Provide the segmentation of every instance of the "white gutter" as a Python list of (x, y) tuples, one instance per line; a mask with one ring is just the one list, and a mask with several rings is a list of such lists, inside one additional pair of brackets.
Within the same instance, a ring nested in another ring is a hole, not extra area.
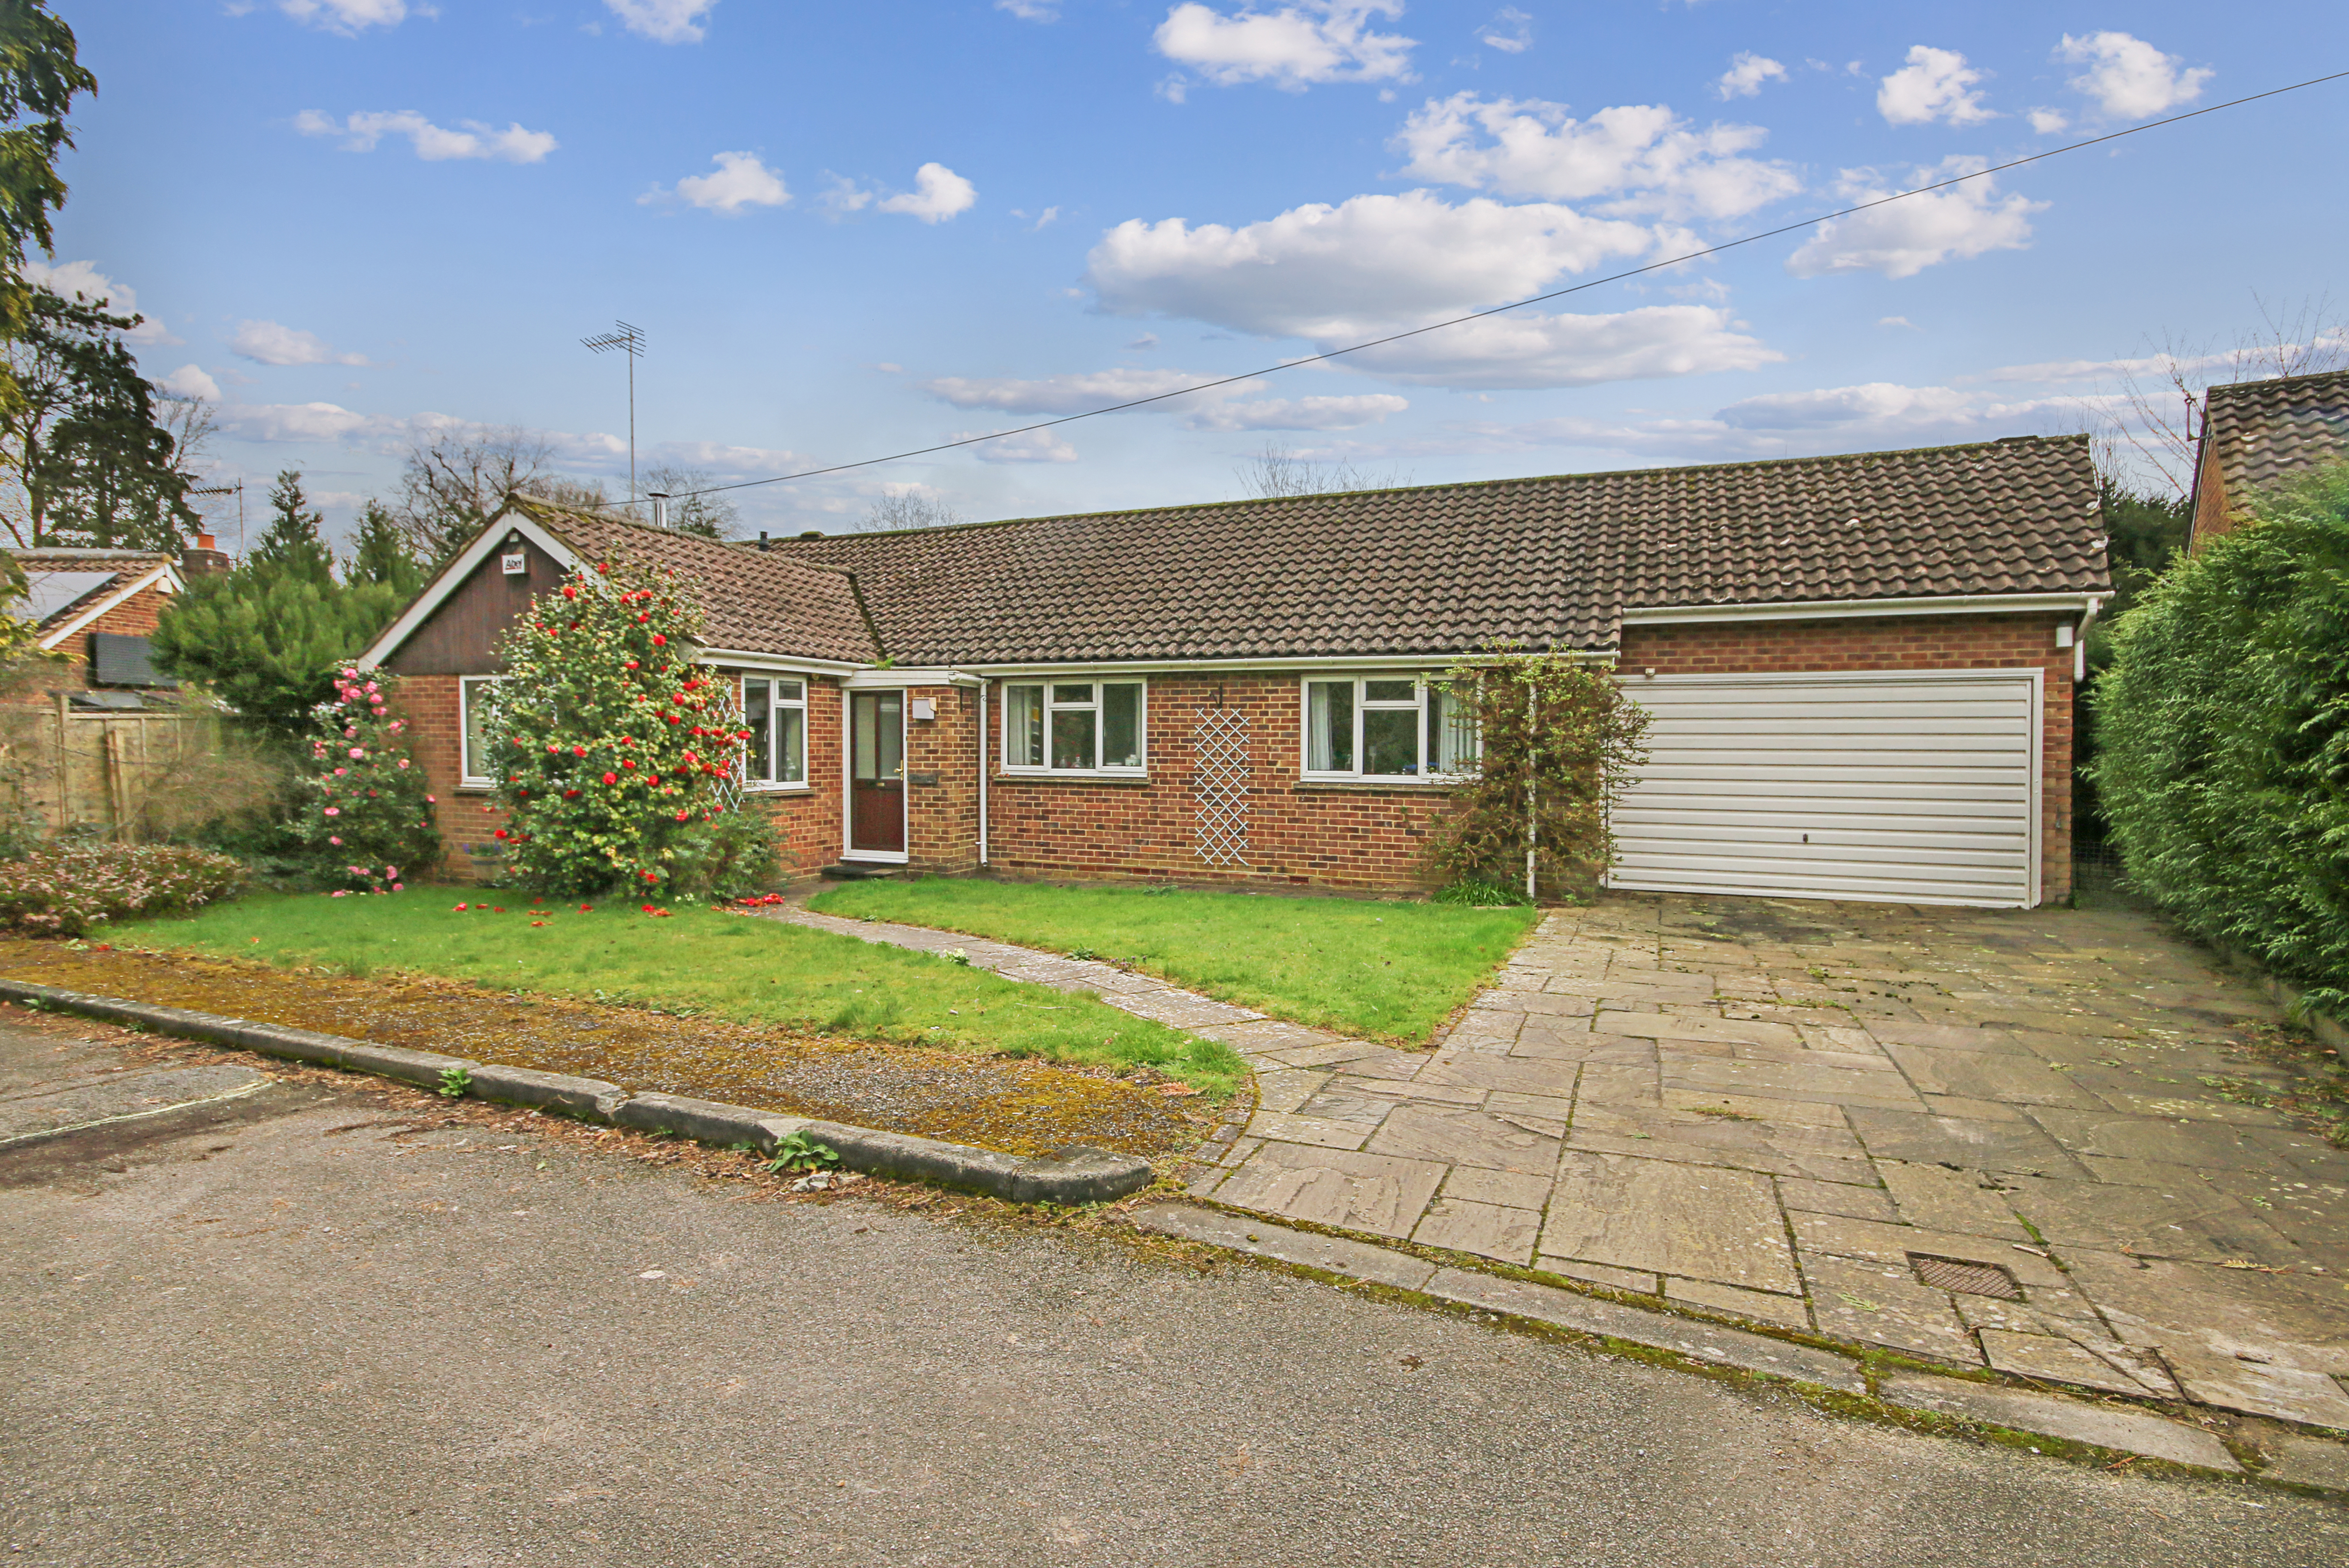
[(1620, 618), (1624, 625), (1959, 614), (2041, 613), (2092, 610), (2099, 595), (2085, 593), (1827, 600), (1761, 604), (1750, 603), (1625, 608)]

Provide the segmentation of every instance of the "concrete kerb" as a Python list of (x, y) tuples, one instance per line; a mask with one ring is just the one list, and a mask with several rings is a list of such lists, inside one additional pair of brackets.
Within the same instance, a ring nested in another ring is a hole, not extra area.
[(1070, 1206), (1114, 1201), (1149, 1186), (1155, 1173), (1143, 1159), (1081, 1145), (1070, 1146), (1045, 1159), (1022, 1157), (906, 1134), (816, 1120), (752, 1108), (653, 1092), (633, 1094), (613, 1084), (130, 1000), (90, 995), (28, 982), (0, 979), (0, 998), (311, 1064), (385, 1076), (436, 1090), (460, 1082), (467, 1096), (518, 1104), (647, 1132), (682, 1136), (719, 1146), (769, 1152), (794, 1132), (837, 1151), (841, 1167), (878, 1176), (968, 1190), (1021, 1203), (1049, 1202)]
[[(1946, 1430), (1951, 1421), (2031, 1450), (2138, 1459), (2244, 1480), (2247, 1472), (2224, 1442), (2207, 1431), (2147, 1410), (2006, 1385), (1934, 1375), (1886, 1357), (1842, 1353), (1494, 1273), (1440, 1264), (1384, 1245), (1318, 1233), (1188, 1201), (1145, 1204), (1130, 1215), (1136, 1227), (1159, 1234), (1215, 1246), (1356, 1284), (1381, 1287), (1425, 1304), (1463, 1306), (1636, 1353), (1658, 1353), (1681, 1366), (1754, 1375), (1824, 1394), (1827, 1408)], [(2293, 1487), (2326, 1487), (2333, 1446), (2303, 1439), (2321, 1464), (2302, 1458), (2261, 1476)]]

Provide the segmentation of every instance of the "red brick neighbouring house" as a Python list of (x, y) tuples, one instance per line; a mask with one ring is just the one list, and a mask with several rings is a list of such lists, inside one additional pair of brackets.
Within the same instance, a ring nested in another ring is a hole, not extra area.
[(2236, 528), (2257, 494), (2286, 484), (2313, 467), (2349, 460), (2349, 371), (2214, 386), (2205, 393), (2191, 506), (2190, 546), (2195, 549)]
[(179, 683), (158, 674), (150, 663), (149, 641), (171, 596), (184, 590), (188, 575), (227, 570), (228, 562), (204, 535), (197, 548), (176, 554), (107, 549), (17, 549), (7, 552), (26, 574), (26, 594), (10, 612), (36, 623), (40, 648), (65, 655), (65, 662), (40, 684), (88, 702), (136, 708), (140, 691), (174, 687)]
[(699, 588), (711, 622), (705, 661), (739, 680), (759, 731), (749, 789), (784, 827), (795, 872), (838, 862), (947, 872), (1393, 888), (1425, 884), (1424, 837), (1475, 745), (1447, 717), (1440, 676), (1455, 660), (1501, 644), (1608, 663), (1653, 716), (1649, 758), (1618, 813), (1616, 886), (2023, 907), (2069, 893), (2070, 707), (2081, 630), (2109, 593), (2096, 480), (2085, 438), (2023, 438), (1956, 448), (1372, 491), (728, 545), (515, 497), (366, 655), (401, 676), (458, 869), (481, 862), (497, 822), (463, 738), (474, 683), (496, 678), (495, 634), (570, 565), (627, 551), (667, 565)]

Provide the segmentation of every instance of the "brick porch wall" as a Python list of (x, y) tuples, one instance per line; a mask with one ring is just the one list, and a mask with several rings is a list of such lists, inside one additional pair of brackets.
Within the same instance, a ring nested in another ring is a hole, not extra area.
[(2073, 651), (2055, 647), (2056, 627), (2077, 620), (2070, 614), (1989, 614), (1983, 615), (1641, 626), (1625, 627), (1618, 669), (1634, 692), (1644, 672), (1669, 675), (2039, 667), (2044, 672), (2042, 748), (2042, 899), (2053, 903), (2068, 897), (2072, 888)]

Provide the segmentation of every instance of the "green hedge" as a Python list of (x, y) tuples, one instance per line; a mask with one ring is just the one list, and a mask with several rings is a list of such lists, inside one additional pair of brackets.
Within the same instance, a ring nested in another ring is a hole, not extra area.
[(2349, 465), (2334, 465), (2257, 504), (2257, 520), (2178, 562), (2114, 628), (2115, 661), (2093, 697), (2103, 752), (2092, 771), (2131, 882), (2199, 935), (2240, 947), (2309, 987), (2313, 1004), (2338, 1014), (2349, 1002)]

